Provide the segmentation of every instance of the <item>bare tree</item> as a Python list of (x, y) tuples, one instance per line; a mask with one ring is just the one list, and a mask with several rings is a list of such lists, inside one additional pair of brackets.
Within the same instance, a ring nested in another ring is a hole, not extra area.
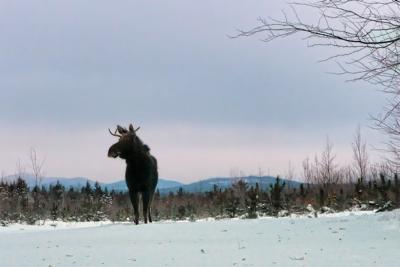
[(303, 177), (306, 183), (311, 183), (313, 182), (313, 178), (311, 166), (309, 158), (308, 157), (302, 162), (303, 172)]
[(376, 123), (376, 128), (383, 131), (388, 137), (388, 141), (386, 143), (387, 150), (390, 154), (390, 158), (387, 158), (387, 162), (389, 163), (391, 168), (396, 169), (400, 169), (400, 102), (397, 102), (397, 97), (387, 108), (386, 106), (387, 114), (382, 118), (375, 119)]
[(45, 157), (41, 160), (38, 159), (36, 151), (34, 148), (31, 148), (30, 153), (30, 157), (31, 165), (34, 177), (35, 177), (35, 187), (40, 186), (42, 179), (44, 175), (43, 170), (43, 166), (45, 161)]
[(334, 155), (333, 150), (333, 144), (330, 140), (327, 136), (325, 148), (321, 155), (321, 159), (319, 163), (320, 165), (320, 175), (321, 183), (327, 186), (340, 182), (340, 175), (337, 169), (338, 166), (335, 162), (336, 155)]
[(321, 172), (320, 163), (319, 159), (317, 155), (315, 155), (314, 160), (312, 163), (309, 158), (306, 158), (303, 162), (303, 174), (306, 182), (308, 183), (312, 183), (319, 184), (322, 182), (321, 177)]
[(349, 165), (347, 166), (341, 167), (339, 172), (342, 177), (341, 179), (342, 179), (344, 183), (352, 183), (354, 180), (355, 175), (355, 171), (353, 167)]
[(245, 177), (247, 176), (244, 171), (243, 171), (239, 169), (233, 168), (230, 170), (230, 174), (231, 180), (232, 178), (235, 182), (239, 181), (244, 180)]
[(25, 173), (25, 168), (22, 164), (20, 159), (18, 159), (16, 165), (16, 171), (15, 175), (17, 179), (19, 178), (24, 179)]
[(333, 145), (328, 136), (326, 140), (325, 148), (321, 154), (321, 157), (315, 156), (313, 164), (308, 158), (303, 161), (303, 174), (305, 178), (306, 182), (320, 184), (324, 186), (329, 188), (331, 185), (342, 182), (344, 178), (344, 172), (338, 169), (338, 165), (334, 162), (336, 157), (333, 152)]
[[(392, 163), (400, 166), (400, 59), (400, 1), (396, 0), (313, 0), (309, 2), (301, 1), (289, 5), (291, 12), (282, 11), (282, 18), (258, 18), (259, 25), (249, 30), (243, 30), (233, 37), (250, 36), (262, 36), (263, 41), (268, 42), (277, 39), (299, 34), (307, 41), (310, 47), (322, 46), (334, 48), (332, 55), (321, 61), (334, 60), (338, 63), (340, 70), (336, 73), (350, 75), (350, 80), (362, 80), (379, 85), (381, 90), (390, 96), (382, 114), (375, 118), (375, 127), (389, 135), (388, 150), (393, 156)], [(308, 14), (306, 18), (300, 14)]]
[(389, 176), (390, 176), (399, 172), (397, 167), (392, 165), (391, 163), (386, 160), (383, 160), (385, 161), (374, 163), (375, 164), (370, 164), (369, 168), (370, 176), (370, 180), (374, 181), (379, 179), (380, 175)]
[(293, 179), (295, 175), (295, 170), (294, 165), (293, 167), (291, 160), (290, 162), (289, 160), (287, 169), (285, 175), (284, 179), (285, 178), (289, 180), (293, 180)]
[(258, 168), (258, 172), (256, 176), (258, 177), (258, 184), (261, 189), (262, 187), (262, 179), (265, 173), (263, 169), (260, 167)]
[(354, 165), (356, 172), (357, 175), (360, 180), (362, 184), (365, 180), (367, 176), (369, 158), (366, 146), (366, 142), (362, 139), (360, 126), (358, 127), (355, 134), (353, 144), (352, 142), (353, 155)]

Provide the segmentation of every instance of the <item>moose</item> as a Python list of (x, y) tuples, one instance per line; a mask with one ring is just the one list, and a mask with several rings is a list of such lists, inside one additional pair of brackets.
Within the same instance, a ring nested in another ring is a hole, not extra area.
[(108, 151), (108, 157), (115, 158), (119, 157), (125, 160), (127, 165), (125, 175), (126, 182), (129, 192), (130, 199), (134, 210), (134, 222), (137, 226), (139, 222), (139, 193), (141, 194), (142, 198), (144, 222), (152, 222), (151, 211), (151, 205), (153, 197), (158, 181), (158, 176), (157, 161), (155, 157), (150, 154), (150, 149), (135, 133), (141, 128), (139, 127), (135, 129), (131, 123), (127, 129), (118, 125), (114, 133), (109, 129), (108, 129), (111, 135), (119, 138), (118, 142), (111, 146)]

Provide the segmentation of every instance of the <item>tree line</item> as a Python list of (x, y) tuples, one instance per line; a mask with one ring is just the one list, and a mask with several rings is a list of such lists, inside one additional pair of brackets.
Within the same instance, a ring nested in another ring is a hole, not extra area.
[[(160, 220), (193, 220), (210, 217), (218, 219), (239, 217), (244, 218), (256, 218), (260, 216), (283, 216), (295, 213), (301, 214), (308, 213), (313, 210), (323, 212), (347, 210), (353, 208), (382, 210), (400, 207), (400, 182), (397, 174), (391, 176), (381, 173), (377, 177), (364, 182), (360, 179), (355, 182), (328, 185), (311, 183), (303, 183), (296, 187), (288, 185), (278, 177), (268, 188), (261, 188), (258, 184), (250, 186), (240, 178), (235, 181), (230, 188), (223, 189), (216, 186), (208, 192), (189, 193), (180, 188), (176, 193), (161, 195), (158, 190), (154, 196), (152, 213), (155, 221)], [(23, 222), (32, 224), (50, 220), (77, 221), (98, 221), (102, 220), (121, 221), (129, 221), (133, 219), (133, 212), (129, 200), (128, 192), (117, 191), (104, 189), (97, 183), (93, 186), (88, 183), (79, 189), (71, 187), (67, 189), (59, 183), (45, 187), (34, 186), (31, 190), (22, 178), (18, 178), (15, 182), (0, 182), (0, 223), (4, 225), (14, 222)]]
[[(312, 160), (306, 158), (303, 162), (303, 183), (286, 183), (284, 179), (276, 177), (275, 182), (266, 187), (262, 187), (258, 184), (253, 185), (247, 184), (242, 174), (232, 178), (234, 182), (230, 188), (220, 188), (216, 185), (208, 192), (186, 192), (181, 188), (175, 193), (161, 194), (157, 190), (153, 200), (152, 210), (153, 220), (180, 220), (185, 219), (194, 220), (207, 217), (222, 218), (240, 217), (245, 218), (256, 218), (260, 216), (281, 216), (289, 214), (298, 213), (341, 211), (354, 208), (365, 209), (383, 210), (400, 207), (400, 184), (397, 169), (389, 162), (378, 164), (371, 164), (368, 156), (366, 143), (362, 138), (358, 127), (352, 144), (353, 160), (348, 166), (340, 166), (336, 161), (332, 142), (327, 138), (324, 150)], [(80, 221), (98, 221), (102, 220), (121, 221), (129, 221), (133, 219), (133, 214), (128, 192), (109, 190), (100, 186), (97, 182), (93, 186), (88, 182), (80, 188), (72, 187), (67, 188), (58, 182), (47, 187), (40, 185), (43, 163), (38, 164), (36, 154), (33, 149), (31, 155), (32, 168), (37, 184), (30, 189), (23, 178), (24, 173), (20, 167), (16, 174), (17, 180), (10, 182), (0, 181), (0, 223), (4, 225), (11, 222), (20, 222), (35, 223), (47, 220)], [(290, 166), (286, 177), (290, 178), (294, 176), (293, 171)], [(260, 170), (260, 180), (262, 175)]]

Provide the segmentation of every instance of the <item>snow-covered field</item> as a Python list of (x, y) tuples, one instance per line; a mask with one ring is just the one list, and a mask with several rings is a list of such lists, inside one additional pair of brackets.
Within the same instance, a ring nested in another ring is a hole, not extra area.
[(400, 210), (375, 214), (344, 213), (315, 218), (266, 218), (242, 220), (238, 219), (214, 221), (206, 220), (195, 222), (159, 222), (146, 225), (142, 224), (137, 226), (127, 223), (53, 223), (42, 226), (12, 225), (0, 228), (0, 266), (154, 266), (330, 266), (400, 266)]

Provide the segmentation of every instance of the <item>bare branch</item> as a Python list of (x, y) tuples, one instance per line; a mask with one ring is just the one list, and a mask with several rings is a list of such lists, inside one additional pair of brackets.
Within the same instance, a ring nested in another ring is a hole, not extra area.
[[(384, 110), (384, 114), (375, 119), (375, 127), (388, 135), (390, 139), (387, 143), (388, 150), (392, 155), (391, 162), (400, 166), (400, 38), (400, 0), (313, 0), (309, 2), (303, 1), (289, 4), (290, 12), (283, 11), (281, 18), (259, 18), (257, 27), (247, 30), (240, 30), (233, 38), (255, 36), (261, 36), (264, 43), (294, 35), (299, 35), (308, 42), (309, 47), (321, 46), (335, 48), (333, 54), (320, 61), (336, 60), (339, 70), (336, 74), (349, 76), (351, 81), (366, 81), (380, 87), (382, 92), (388, 94), (390, 100)], [(365, 167), (362, 172), (358, 175), (365, 175)], [(307, 17), (299, 15), (307, 12)]]
[(365, 181), (366, 177), (367, 177), (368, 163), (369, 159), (368, 158), (368, 153), (366, 147), (366, 142), (362, 139), (360, 126), (358, 127), (355, 134), (353, 143), (352, 144), (353, 154), (354, 164), (358, 178), (362, 181), (361, 182)]
[(43, 178), (43, 167), (45, 160), (45, 158), (44, 158), (40, 161), (37, 156), (36, 150), (33, 148), (31, 148), (30, 155), (31, 165), (34, 177), (35, 177), (35, 186), (40, 186), (42, 178)]

